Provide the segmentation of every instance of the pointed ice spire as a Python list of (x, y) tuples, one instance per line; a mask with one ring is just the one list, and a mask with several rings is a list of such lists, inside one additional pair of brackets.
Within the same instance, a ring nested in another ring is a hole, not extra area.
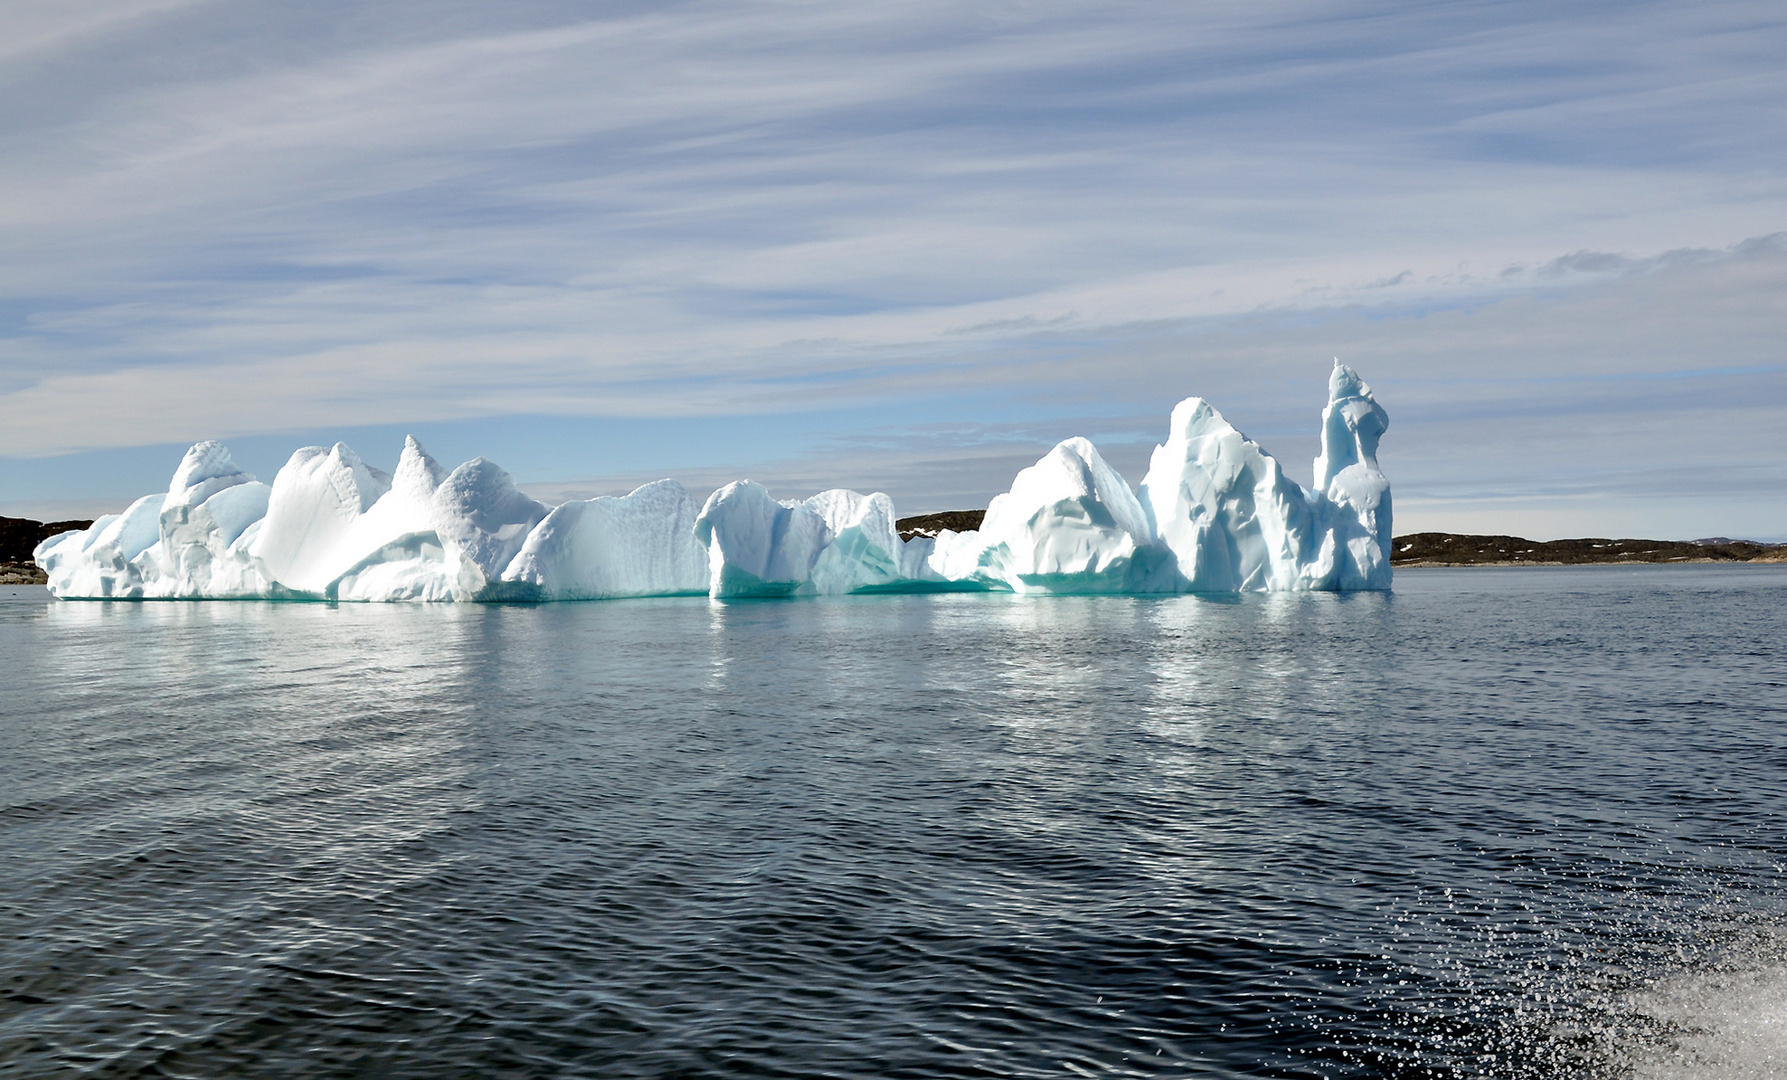
[(1380, 438), (1388, 426), (1387, 414), (1376, 402), (1369, 387), (1354, 370), (1335, 358), (1330, 380), (1330, 401), (1323, 412), (1321, 453), (1314, 461), (1314, 488), (1319, 493), (1327, 492), (1336, 476), (1347, 467), (1358, 464), (1377, 471), (1376, 452)]
[(1330, 402), (1323, 412), (1322, 453), (1315, 461), (1316, 494), (1334, 509), (1333, 534), (1340, 541), (1337, 588), (1344, 589), (1388, 589), (1391, 582), (1390, 554), (1393, 546), (1393, 521), (1390, 485), (1375, 459), (1379, 441), (1388, 424), (1387, 413), (1375, 402), (1370, 389), (1353, 370), (1336, 360), (1330, 382)]
[(406, 435), (405, 445), (393, 477), (392, 489), (422, 504), (431, 501), (435, 492), (447, 476), (447, 471), (427, 453), (413, 435)]
[(273, 481), (266, 517), (249, 550), (270, 580), (296, 592), (322, 594), (343, 569), (336, 547), (357, 520), (390, 489), (390, 477), (367, 466), (351, 448), (339, 442), (330, 448), (306, 447), (295, 452)]
[(169, 509), (179, 506), (197, 506), (214, 494), (226, 488), (253, 481), (255, 477), (240, 470), (225, 445), (216, 441), (204, 441), (194, 445), (187, 451), (172, 478), (161, 509)]
[(242, 470), (238, 467), (226, 446), (220, 442), (209, 440), (194, 444), (185, 454), (170, 483), (169, 492), (175, 492), (184, 490), (208, 479), (241, 474)]

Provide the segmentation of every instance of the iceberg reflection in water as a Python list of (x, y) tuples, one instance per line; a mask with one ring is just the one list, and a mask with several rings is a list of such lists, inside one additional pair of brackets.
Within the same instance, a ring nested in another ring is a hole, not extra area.
[(410, 436), (393, 474), (369, 466), (344, 444), (299, 449), (268, 486), (240, 470), (221, 443), (203, 442), (188, 450), (165, 494), (148, 495), (87, 529), (46, 539), (34, 553), (56, 596), (69, 599), (566, 600), (705, 594), (716, 597), (946, 591), (1148, 594), (1194, 592), (1387, 590), (1391, 584), (1392, 501), (1375, 453), (1388, 419), (1361, 378), (1336, 360), (1311, 492), (1285, 476), (1278, 462), (1198, 397), (1179, 403), (1138, 495), (1085, 438), (1068, 439), (1017, 476), (1010, 491), (992, 499), (980, 530), (901, 540), (889, 497), (839, 489), (784, 503), (750, 480), (728, 484), (699, 507), (679, 482), (661, 480), (626, 495), (546, 506), (520, 492), (506, 472), (482, 457), (447, 472)]

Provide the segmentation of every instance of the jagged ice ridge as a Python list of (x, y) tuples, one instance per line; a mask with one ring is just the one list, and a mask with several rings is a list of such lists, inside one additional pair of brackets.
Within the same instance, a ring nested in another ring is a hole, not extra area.
[(1311, 590), (1385, 590), (1391, 586), (1390, 487), (1375, 458), (1388, 418), (1357, 373), (1335, 361), (1312, 492), (1286, 477), (1279, 463), (1199, 397), (1179, 403), (1138, 493), (1082, 437), (1063, 441), (992, 500), (980, 530), (901, 540), (889, 496), (836, 489), (786, 503), (748, 479), (721, 487), (700, 508), (676, 480), (657, 481), (629, 494), (547, 506), (520, 493), (507, 473), (482, 457), (447, 472), (409, 437), (393, 474), (368, 466), (345, 444), (299, 449), (268, 485), (241, 471), (220, 442), (200, 442), (186, 453), (165, 494), (148, 495), (85, 529), (46, 539), (33, 553), (58, 598), (276, 598), (357, 601), (561, 600), (706, 594), (716, 598), (952, 590), (1118, 594)]

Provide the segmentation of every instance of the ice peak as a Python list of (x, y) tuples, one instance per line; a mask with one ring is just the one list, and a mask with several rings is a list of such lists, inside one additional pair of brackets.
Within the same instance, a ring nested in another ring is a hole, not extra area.
[(476, 525), (483, 526), (493, 521), (504, 522), (516, 520), (509, 515), (518, 510), (524, 515), (539, 509), (535, 519), (544, 516), (545, 509), (519, 491), (510, 475), (494, 462), (480, 456), (455, 468), (438, 488), (441, 504), (463, 514)]
[(1330, 401), (1335, 402), (1358, 397), (1371, 398), (1370, 388), (1355, 371), (1336, 357), (1330, 377)]
[(1377, 470), (1376, 455), (1379, 440), (1388, 426), (1387, 413), (1376, 403), (1370, 388), (1358, 374), (1336, 358), (1330, 378), (1330, 402), (1323, 411), (1322, 432), (1322, 452), (1314, 461), (1315, 490), (1319, 493), (1327, 491), (1337, 475), (1350, 466), (1360, 465)]
[(177, 494), (211, 479), (241, 476), (245, 481), (254, 479), (239, 468), (226, 446), (219, 441), (207, 440), (195, 444), (187, 450), (173, 476), (169, 486), (169, 494)]
[(1232, 429), (1221, 413), (1201, 397), (1192, 397), (1183, 400), (1174, 407), (1169, 421), (1168, 442), (1173, 445), (1188, 444), (1193, 440), (1209, 434), (1219, 434)]
[(1112, 469), (1088, 440), (1077, 437), (1063, 441), (1035, 464), (1019, 472), (1008, 492), (992, 499), (979, 531), (979, 540), (986, 548), (977, 573), (999, 581), (1015, 590), (1116, 592), (1157, 591), (1145, 579), (1160, 560), (1144, 558), (1155, 536), (1146, 512), (1125, 479)]
[(448, 474), (424, 449), (414, 435), (406, 435), (405, 444), (393, 477), (392, 488), (402, 493), (405, 497), (420, 501), (430, 500)]
[(435, 491), (434, 507), (439, 537), (466, 557), (488, 578), (494, 581), (520, 550), (529, 532), (547, 515), (550, 509), (518, 490), (510, 474), (486, 458), (479, 457), (455, 468)]
[(241, 471), (223, 443), (208, 440), (196, 444), (187, 450), (171, 481), (161, 505), (162, 511), (176, 511), (180, 508), (196, 507), (220, 491), (254, 481), (254, 476)]

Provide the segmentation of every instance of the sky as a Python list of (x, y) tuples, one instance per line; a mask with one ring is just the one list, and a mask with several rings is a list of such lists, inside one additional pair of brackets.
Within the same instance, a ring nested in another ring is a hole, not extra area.
[(1787, 63), (1787, 10), (1778, 3), (910, 3), (215, 0), (0, 0), (0, 514), (58, 519), (111, 511), (165, 485), (186, 444), (216, 437), (266, 480), (297, 447), (341, 440), (388, 469), (411, 431), (443, 462), (489, 456), (539, 498), (587, 498), (671, 474), (699, 491), (748, 476), (788, 498), (835, 486), (888, 491), (903, 514), (981, 506), (1060, 439), (1085, 434), (1135, 484), (1176, 400), (1202, 395), (1308, 484), (1328, 371), (1337, 356), (1365, 376), (1392, 419), (1379, 456), (1396, 494), (1396, 531), (1787, 539)]

